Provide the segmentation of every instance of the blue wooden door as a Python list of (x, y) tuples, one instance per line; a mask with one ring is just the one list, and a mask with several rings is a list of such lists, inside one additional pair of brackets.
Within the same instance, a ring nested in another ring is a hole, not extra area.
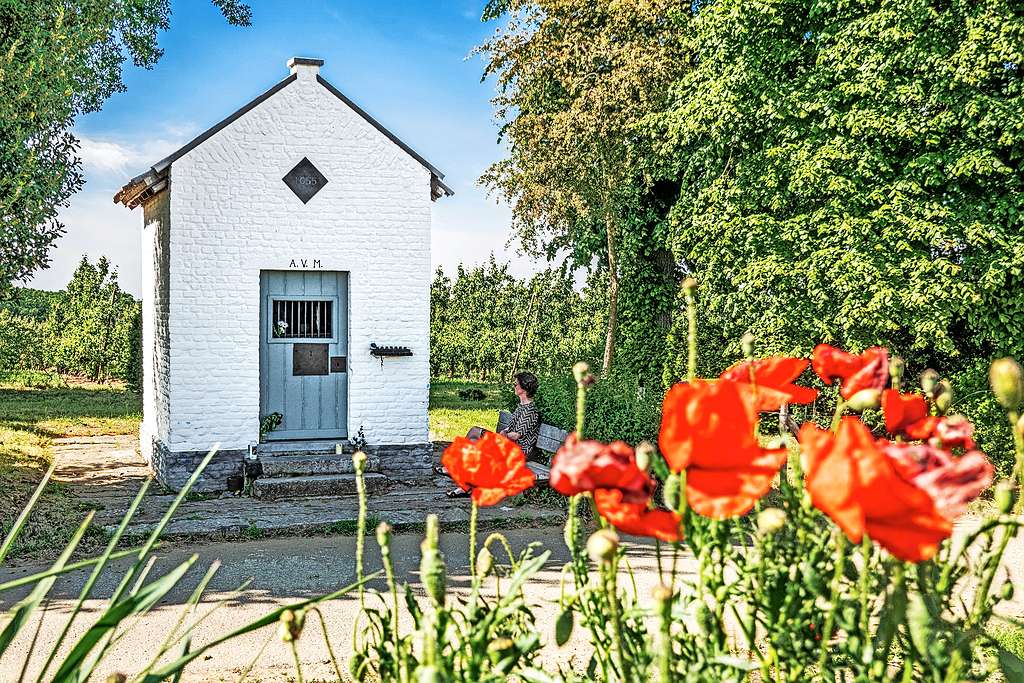
[(276, 412), (282, 416), (281, 425), (265, 435), (268, 440), (334, 438), (347, 438), (347, 364), (348, 346), (347, 273), (316, 271), (262, 271), (261, 276), (260, 353), (261, 419)]

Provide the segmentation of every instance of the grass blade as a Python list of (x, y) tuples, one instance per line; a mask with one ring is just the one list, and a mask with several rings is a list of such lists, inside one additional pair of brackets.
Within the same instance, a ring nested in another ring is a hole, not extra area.
[(152, 480), (148, 478), (143, 484), (129, 508), (126, 512), (86, 582), (80, 592), (78, 599), (61, 632), (51, 649), (46, 661), (37, 679), (38, 683), (42, 682), (46, 673), (49, 669), (74, 622), (89, 596), (96, 581), (110, 559), (114, 550), (147, 491)]
[[(46, 578), (73, 572), (96, 564), (100, 561), (101, 557), (94, 557), (67, 564), (60, 568), (51, 568), (44, 571), (11, 580), (0, 585), (0, 592), (35, 583)], [(107, 560), (114, 560), (137, 554), (141, 548), (136, 547), (112, 553)]]
[(223, 643), (271, 624), (276, 624), (284, 611), (300, 609), (342, 596), (356, 589), (359, 585), (375, 579), (383, 575), (383, 571), (379, 571), (371, 575), (364, 577), (361, 582), (355, 582), (333, 593), (276, 609), (258, 619), (216, 639), (166, 665), (155, 671), (148, 672), (142, 679), (142, 683), (157, 683), (175, 675), (191, 662), (202, 655), (207, 651)]
[(93, 648), (125, 619), (132, 615), (148, 610), (176, 585), (198, 558), (198, 554), (193, 556), (162, 577), (143, 587), (135, 594), (118, 603), (111, 605), (101, 617), (76, 643), (54, 675), (53, 680), (62, 682), (76, 680), (80, 668), (86, 657)]
[(42, 492), (55, 470), (56, 462), (52, 462), (50, 466), (30, 498), (13, 524), (2, 545), (0, 545), (0, 564), (4, 561), (14, 544), (29, 516), (31, 511), (36, 504)]
[[(49, 592), (56, 580), (56, 575), (39, 581), (28, 596), (18, 603), (12, 611), (10, 620), (0, 635), (0, 656), (2, 656), (14, 638), (41, 601)], [(78, 529), (53, 565), (54, 568), (62, 568), (77, 546), (94, 516), (94, 512), (90, 512), (80, 525)]]

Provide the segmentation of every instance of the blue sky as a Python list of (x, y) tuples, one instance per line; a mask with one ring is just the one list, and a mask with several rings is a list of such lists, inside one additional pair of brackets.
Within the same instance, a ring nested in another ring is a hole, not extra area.
[(469, 53), (495, 29), (479, 20), (484, 0), (368, 3), (349, 0), (252, 0), (253, 26), (246, 28), (230, 27), (207, 0), (173, 0), (170, 30), (160, 36), (165, 55), (151, 71), (128, 66), (123, 77), (128, 90), (109, 99), (101, 112), (80, 117), (75, 130), (81, 140), (87, 183), (62, 215), (68, 231), (53, 251), (51, 268), (38, 274), (30, 285), (48, 289), (63, 288), (83, 252), (94, 258), (105, 254), (117, 265), (124, 288), (139, 293), (139, 252), (140, 212), (113, 205), (112, 196), (126, 179), (137, 174), (288, 75), (285, 63), (291, 55), (325, 59), (321, 74), (442, 171), (457, 195), (434, 203), (432, 253), (434, 263), (449, 270), (460, 261), (471, 263), (486, 259), (490, 252), (513, 262), (513, 271), (522, 274), (540, 268), (505, 244), (509, 236), (509, 209), (490, 200), (476, 182), (484, 168), (502, 155), (490, 103), (494, 84), (480, 82), (484, 62)]

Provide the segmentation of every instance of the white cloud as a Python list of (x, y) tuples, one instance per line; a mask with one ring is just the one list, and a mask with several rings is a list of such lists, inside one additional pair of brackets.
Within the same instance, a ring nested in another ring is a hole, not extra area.
[(139, 141), (128, 141), (79, 135), (81, 156), (86, 176), (90, 177), (127, 179), (140, 173), (186, 143), (195, 128), (189, 126), (180, 126), (167, 129), (165, 137), (149, 138)]

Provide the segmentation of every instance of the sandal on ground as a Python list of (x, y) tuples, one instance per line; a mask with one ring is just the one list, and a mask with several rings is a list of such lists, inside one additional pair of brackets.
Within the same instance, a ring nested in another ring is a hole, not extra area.
[(442, 466), (439, 465), (432, 468), (435, 475), (443, 475), (447, 476), (448, 474), (447, 470)]
[(465, 491), (460, 488), (455, 488), (446, 493), (447, 497), (452, 498), (459, 498), (470, 497), (470, 491)]

